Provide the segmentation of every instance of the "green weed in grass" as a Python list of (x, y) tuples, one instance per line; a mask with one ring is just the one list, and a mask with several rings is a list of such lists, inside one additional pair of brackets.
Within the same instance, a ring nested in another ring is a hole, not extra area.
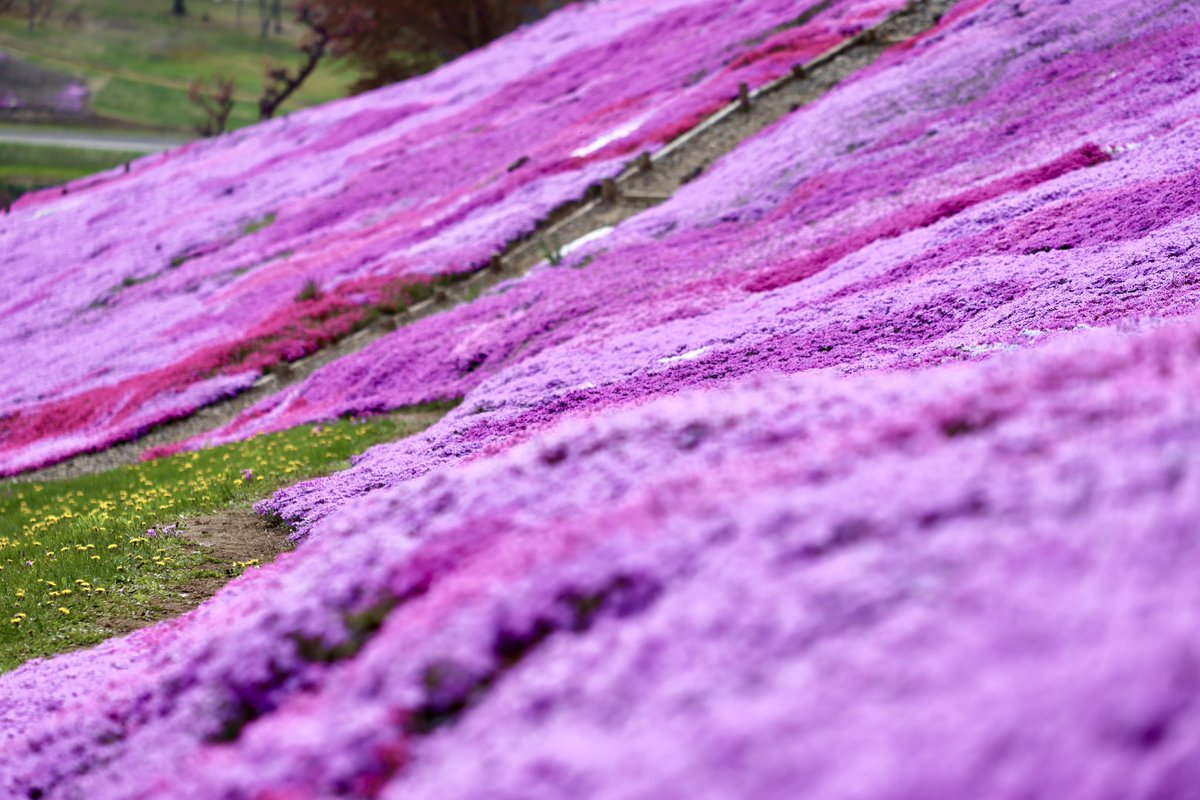
[(251, 235), (272, 225), (277, 220), (277, 213), (271, 212), (260, 218), (249, 222), (244, 225), (242, 229), (243, 235)]
[(298, 428), (216, 448), (189, 453), (67, 480), (0, 484), (0, 670), (12, 669), (27, 660), (92, 644), (155, 616), (147, 611), (171, 595), (173, 586), (212, 568), (188, 540), (171, 534), (171, 525), (183, 518), (257, 500), (286, 485), (348, 466), (348, 458), (374, 444), (416, 433), (438, 419), (447, 408), (433, 406), (393, 415)]

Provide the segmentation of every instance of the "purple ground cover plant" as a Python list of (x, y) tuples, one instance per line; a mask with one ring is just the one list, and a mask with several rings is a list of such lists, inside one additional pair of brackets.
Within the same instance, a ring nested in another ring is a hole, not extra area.
[(763, 84), (901, 8), (903, 0), (835, 0), (801, 26), (786, 27), (814, 5), (781, 0), (611, 0), (574, 5), (425, 77), (139, 161), (131, 166), (22, 198), (0, 222), (0, 265), (11, 287), (0, 308), (0, 474), (11, 474), (129, 438), (246, 387), (266, 366), (301, 356), (352, 330), (389, 291), (481, 267), (508, 242), (531, 231), (550, 211), (617, 173), (641, 152), (654, 150), (736, 96), (739, 83)]
[[(928, 37), (895, 49), (873, 70), (746, 144), (666, 203), (571, 253), (560, 268), (543, 268), (468, 305), (399, 330), (250, 409), (223, 430), (195, 440), (193, 447), (316, 420), (462, 396), (467, 401), (424, 437), (370, 450), (345, 476), (286, 489), (262, 507), (306, 528), (348, 497), (522, 441), (568, 414), (586, 415), (689, 388), (719, 385), (752, 373), (909, 368), (1029, 345), (1073, 329), (1190, 314), (1197, 308), (1197, 187), (1196, 78), (1178, 66), (1188, 55), (1189, 12), (1138, 8), (1116, 12), (1052, 9), (1006, 19), (1000, 6), (961, 5)], [(1121, 42), (1125, 24), (1141, 34)], [(1011, 41), (1032, 43), (1014, 54)]]
[(1185, 798), (1195, 791), (1200, 747), (1197, 522), (1200, 518), (1200, 336), (1195, 239), (1200, 220), (1200, 101), (1196, 96), (1200, 9), (1168, 1), (973, 0), (959, 5), (930, 35), (896, 48), (871, 70), (741, 147), (673, 200), (469, 306), (398, 332), (250, 411), (222, 436), (461, 393), (464, 404), (425, 434), (370, 450), (352, 470), (282, 492), (268, 507), (298, 522), (305, 541), (273, 566), (251, 570), (194, 613), (92, 649), (29, 665), (0, 678), (0, 787), (16, 798), (495, 798), (833, 798)]

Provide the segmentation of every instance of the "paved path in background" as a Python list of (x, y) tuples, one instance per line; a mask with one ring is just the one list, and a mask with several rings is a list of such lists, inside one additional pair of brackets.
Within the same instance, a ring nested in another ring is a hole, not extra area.
[(13, 128), (0, 128), (0, 142), (80, 148), (84, 149), (142, 153), (157, 152), (184, 144), (188, 140), (131, 134), (37, 130), (24, 131)]

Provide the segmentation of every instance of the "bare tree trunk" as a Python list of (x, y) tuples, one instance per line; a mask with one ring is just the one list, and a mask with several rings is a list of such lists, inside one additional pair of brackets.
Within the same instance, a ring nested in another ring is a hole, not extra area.
[(271, 10), (274, 23), (274, 34), (279, 35), (283, 34), (282, 17), (283, 12), (282, 5), (282, 0), (273, 0)]
[(261, 120), (270, 119), (276, 114), (280, 107), (307, 79), (326, 55), (330, 44), (334, 37), (331, 29), (326, 26), (320, 16), (309, 10), (302, 10), (298, 16), (298, 21), (309, 29), (309, 34), (304, 44), (300, 48), (305, 57), (305, 61), (294, 74), (284, 67), (274, 68), (268, 72), (267, 82), (259, 102)]
[(186, 3), (185, 0), (173, 0), (173, 4), (172, 13), (173, 15), (182, 17), (187, 15)]
[(260, 38), (266, 38), (269, 32), (270, 18), (267, 6), (267, 0), (259, 0), (260, 30)]

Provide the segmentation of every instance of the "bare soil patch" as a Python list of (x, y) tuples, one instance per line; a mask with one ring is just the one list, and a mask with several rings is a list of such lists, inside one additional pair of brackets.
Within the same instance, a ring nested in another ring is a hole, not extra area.
[(281, 553), (293, 549), (286, 527), (265, 519), (248, 508), (237, 508), (187, 519), (178, 523), (177, 534), (192, 543), (203, 558), (202, 563), (182, 582), (166, 587), (166, 593), (142, 604), (137, 611), (127, 616), (102, 618), (99, 622), (112, 635), (121, 635), (188, 612), (212, 597), (231, 580), (241, 574), (247, 564), (263, 565), (271, 562)]

